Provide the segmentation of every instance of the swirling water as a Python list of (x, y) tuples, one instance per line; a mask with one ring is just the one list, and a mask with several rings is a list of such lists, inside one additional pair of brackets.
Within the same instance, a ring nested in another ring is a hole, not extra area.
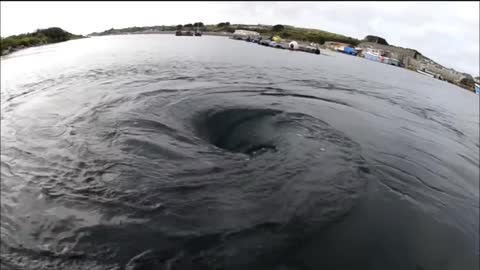
[(331, 52), (317, 55), (270, 48), (220, 37), (176, 37), (168, 35), (136, 35), (90, 38), (23, 50), (1, 59), (1, 269), (383, 269), (479, 269), (479, 98), (475, 94), (407, 70)]

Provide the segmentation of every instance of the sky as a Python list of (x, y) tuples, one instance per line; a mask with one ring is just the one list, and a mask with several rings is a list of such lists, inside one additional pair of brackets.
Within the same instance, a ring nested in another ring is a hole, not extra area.
[(37, 29), (57, 26), (72, 33), (85, 35), (94, 32), (99, 32), (112, 28), (119, 28), (135, 26), (172, 25), (200, 22), (207, 24), (215, 24), (228, 21), (232, 24), (285, 24), (294, 26), (319, 29), (360, 39), (368, 35), (376, 35), (385, 38), (389, 44), (416, 49), (426, 56), (443, 65), (476, 76), (480, 75), (480, 20), (480, 2), (348, 2), (94, 2), (5, 2), (0, 2), (1, 18), (0, 32), (2, 37), (21, 33), (32, 32)]

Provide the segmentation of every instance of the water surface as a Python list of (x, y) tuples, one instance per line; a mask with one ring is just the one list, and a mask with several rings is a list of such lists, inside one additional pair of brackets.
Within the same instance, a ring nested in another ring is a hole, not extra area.
[(170, 35), (134, 35), (89, 38), (22, 50), (1, 59), (1, 269), (371, 269), (410, 269), (414, 270), (479, 269), (479, 97), (455, 86), (407, 70), (333, 52), (323, 52), (319, 55), (275, 49), (220, 37), (177, 37)]

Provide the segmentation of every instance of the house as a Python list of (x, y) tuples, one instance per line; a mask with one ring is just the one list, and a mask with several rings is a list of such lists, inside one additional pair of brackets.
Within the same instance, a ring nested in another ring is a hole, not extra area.
[(240, 39), (244, 40), (249, 39), (257, 39), (261, 36), (260, 35), (258, 32), (246, 30), (235, 30), (235, 31), (232, 36), (233, 39)]
[(351, 45), (346, 43), (330, 41), (326, 41), (324, 44), (324, 46), (328, 49), (335, 51), (340, 50), (338, 49), (342, 50), (346, 47), (350, 47)]
[(269, 29), (272, 27), (270, 26), (258, 24), (256, 25), (247, 25), (235, 24), (237, 25), (232, 25), (235, 26), (237, 28), (254, 29)]

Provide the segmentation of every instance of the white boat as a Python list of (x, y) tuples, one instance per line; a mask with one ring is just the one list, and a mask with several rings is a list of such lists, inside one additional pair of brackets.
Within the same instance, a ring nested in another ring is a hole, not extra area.
[(434, 75), (421, 70), (422, 69), (417, 69), (417, 72), (423, 75), (433, 78), (435, 78), (435, 77)]

